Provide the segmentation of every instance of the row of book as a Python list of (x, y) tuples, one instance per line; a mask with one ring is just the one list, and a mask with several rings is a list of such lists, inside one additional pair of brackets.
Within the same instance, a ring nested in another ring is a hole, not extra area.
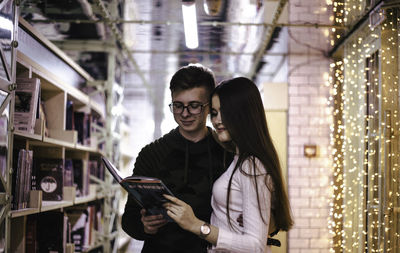
[[(41, 99), (40, 78), (22, 78), (20, 77), (16, 79), (17, 87), (15, 94), (14, 126), (16, 130), (33, 134), (35, 133), (36, 120), (43, 119), (44, 125), (44, 132), (45, 136), (49, 137), (49, 129), (47, 129), (48, 123), (48, 118), (46, 115), (46, 102)], [(104, 124), (101, 118), (92, 114), (89, 108), (80, 106), (74, 106), (74, 102), (71, 100), (66, 100), (66, 117), (65, 130), (77, 130), (77, 143), (87, 146), (97, 146), (96, 138), (94, 138), (94, 133), (98, 132), (96, 125), (102, 128)]]
[(95, 116), (88, 111), (76, 111), (74, 106), (74, 102), (70, 100), (67, 101), (66, 122), (66, 130), (73, 130), (77, 131), (77, 143), (87, 146), (95, 146), (98, 144), (96, 141), (95, 133), (99, 132), (97, 127), (103, 127), (104, 125), (103, 121), (98, 117)]
[(15, 186), (13, 196), (13, 200), (12, 209), (21, 209), (26, 208), (29, 201), (29, 195), (31, 188), (32, 176), (31, 178), (32, 172), (32, 160), (33, 152), (30, 150), (21, 149), (18, 154), (17, 171), (15, 175)]
[(52, 211), (30, 215), (27, 218), (25, 236), (25, 243), (26, 253), (51, 252), (66, 252), (67, 245), (70, 244), (74, 246), (74, 252), (82, 252), (95, 245), (97, 234), (103, 234), (103, 225), (101, 203), (94, 202), (89, 205), (80, 206), (76, 206), (67, 209), (63, 212), (59, 211)]
[(32, 150), (20, 149), (14, 156), (14, 162), (17, 166), (16, 171), (13, 176), (13, 194), (12, 209), (15, 210), (26, 208), (28, 207), (30, 190), (39, 190), (43, 191), (42, 200), (47, 201), (59, 201), (63, 200), (63, 186), (71, 186), (75, 187), (76, 198), (89, 195), (90, 175), (94, 176), (104, 181), (104, 167), (102, 163), (97, 160), (69, 159), (49, 158), (35, 157)]

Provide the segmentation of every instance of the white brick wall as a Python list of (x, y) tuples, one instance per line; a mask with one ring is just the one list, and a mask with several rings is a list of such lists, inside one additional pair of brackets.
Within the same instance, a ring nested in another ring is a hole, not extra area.
[[(289, 95), (288, 138), (288, 174), (289, 196), (295, 223), (294, 228), (289, 232), (288, 253), (328, 253), (330, 248), (330, 237), (328, 227), (329, 205), (332, 194), (330, 189), (331, 171), (331, 159), (329, 155), (330, 131), (330, 112), (326, 102), (329, 96), (329, 87), (325, 86), (324, 73), (329, 72), (329, 60), (320, 52), (327, 49), (327, 38), (323, 36), (322, 29), (293, 27), (289, 29), (289, 84), (288, 91)], [(289, 2), (289, 23), (321, 23), (328, 24), (329, 13), (325, 1), (313, 0), (294, 0)], [(319, 155), (315, 158), (307, 158), (303, 156), (303, 148), (304, 144), (315, 144), (319, 146)]]

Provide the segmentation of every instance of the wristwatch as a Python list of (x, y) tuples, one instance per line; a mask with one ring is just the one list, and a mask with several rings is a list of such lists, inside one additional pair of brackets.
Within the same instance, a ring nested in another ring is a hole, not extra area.
[(208, 223), (203, 223), (205, 224), (201, 225), (200, 230), (200, 235), (198, 235), (202, 238), (205, 238), (206, 237), (210, 234), (211, 230), (210, 224)]

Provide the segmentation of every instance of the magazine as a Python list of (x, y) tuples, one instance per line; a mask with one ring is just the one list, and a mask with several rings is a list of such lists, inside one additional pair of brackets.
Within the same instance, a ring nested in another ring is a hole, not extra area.
[(106, 158), (102, 156), (102, 160), (108, 170), (113, 176), (116, 181), (135, 199), (139, 206), (145, 209), (148, 215), (153, 215), (162, 214), (166, 220), (172, 222), (173, 220), (167, 215), (166, 210), (163, 206), (164, 203), (168, 201), (162, 194), (167, 194), (173, 196), (173, 194), (160, 179), (150, 177), (140, 176), (134, 175), (123, 178), (120, 174), (118, 169)]
[(15, 94), (15, 103), (14, 124), (17, 130), (33, 134), (34, 132), (35, 122), (39, 112), (38, 110), (40, 98), (40, 79), (36, 78), (16, 78), (17, 88)]

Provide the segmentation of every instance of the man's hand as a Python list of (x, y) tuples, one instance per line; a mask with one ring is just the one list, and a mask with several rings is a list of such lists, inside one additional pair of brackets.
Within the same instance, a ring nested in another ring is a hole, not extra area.
[(144, 228), (144, 232), (148, 234), (155, 234), (157, 233), (159, 228), (163, 226), (167, 223), (167, 219), (166, 221), (161, 214), (157, 215), (150, 215), (146, 216), (146, 210), (144, 209), (141, 210), (141, 216), (142, 214), (141, 220), (143, 224)]

